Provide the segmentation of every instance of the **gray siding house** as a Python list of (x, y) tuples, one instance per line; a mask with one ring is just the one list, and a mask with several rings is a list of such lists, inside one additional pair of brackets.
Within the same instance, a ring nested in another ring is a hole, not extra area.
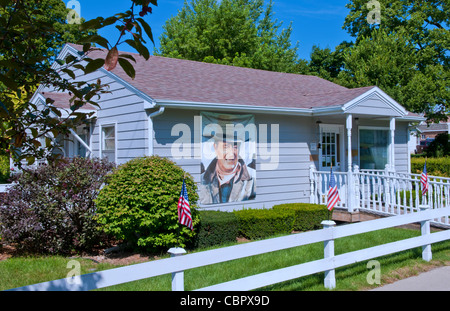
[[(83, 107), (85, 111), (95, 113), (86, 126), (74, 129), (70, 138), (63, 141), (65, 156), (107, 157), (111, 161), (122, 164), (136, 157), (158, 155), (170, 158), (193, 176), (200, 188), (200, 207), (204, 209), (227, 210), (246, 208), (269, 208), (276, 204), (294, 202), (311, 202), (310, 170), (321, 171), (346, 172), (358, 165), (360, 170), (393, 170), (400, 172), (410, 172), (410, 161), (408, 149), (409, 124), (420, 119), (405, 109), (376, 86), (353, 89), (346, 88), (314, 76), (281, 73), (153, 56), (147, 61), (135, 54), (136, 79), (131, 80), (119, 66), (111, 72), (101, 69), (84, 77), (79, 70), (76, 78), (85, 81), (101, 81), (110, 85), (110, 93), (103, 95), (98, 102), (101, 108)], [(214, 200), (203, 199), (206, 183), (215, 179), (210, 175), (216, 168), (221, 170), (219, 181), (236, 185), (240, 182), (245, 182), (235, 200), (219, 198), (234, 197), (222, 189)], [(227, 120), (235, 125), (245, 125), (244, 137), (239, 141), (220, 147), (214, 137), (217, 131), (212, 131), (208, 122), (221, 125)], [(219, 161), (214, 162), (214, 151), (228, 152), (237, 146), (240, 161), (231, 169), (238, 173), (230, 181)], [(68, 109), (69, 94), (58, 93), (41, 85), (33, 98), (35, 102), (45, 103), (45, 98), (55, 99), (54, 104), (62, 110)], [(59, 56), (63, 60), (69, 54), (79, 57), (80, 46), (66, 44)], [(104, 51), (91, 51), (89, 57), (96, 58), (104, 55)], [(243, 195), (244, 191), (252, 191), (251, 195)]]

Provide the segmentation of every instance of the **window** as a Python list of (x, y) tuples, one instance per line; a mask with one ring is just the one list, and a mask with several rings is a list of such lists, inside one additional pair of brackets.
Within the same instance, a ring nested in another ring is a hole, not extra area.
[(320, 134), (319, 157), (319, 164), (320, 170), (329, 168), (332, 166), (338, 170), (340, 169), (341, 165), (342, 149), (341, 151), (342, 139), (342, 126), (334, 125), (320, 125)]
[(385, 169), (386, 164), (388, 164), (389, 152), (389, 130), (380, 128), (360, 128), (359, 133), (359, 144), (360, 166), (361, 169), (373, 169), (380, 170)]
[(116, 137), (115, 126), (113, 125), (110, 125), (106, 126), (102, 126), (102, 144), (101, 148), (102, 154), (102, 158), (106, 158), (111, 162), (116, 162)]

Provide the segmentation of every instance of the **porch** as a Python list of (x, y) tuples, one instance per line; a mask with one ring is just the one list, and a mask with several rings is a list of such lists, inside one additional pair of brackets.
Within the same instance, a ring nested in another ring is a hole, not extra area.
[[(429, 190), (424, 197), (421, 193), (421, 174), (399, 173), (391, 170), (388, 164), (384, 170), (360, 170), (356, 164), (349, 172), (333, 172), (339, 191), (340, 201), (336, 206), (336, 212), (347, 221), (361, 221), (359, 212), (366, 212), (377, 215), (384, 216), (400, 215), (417, 212), (420, 205), (429, 205), (433, 209), (450, 207), (450, 178), (429, 176)], [(330, 171), (317, 171), (314, 165), (310, 165), (310, 202), (317, 204), (327, 204), (327, 195), (330, 176)], [(431, 222), (439, 226), (450, 227), (450, 221), (448, 216), (436, 219)], [(345, 216), (341, 212), (347, 212)]]

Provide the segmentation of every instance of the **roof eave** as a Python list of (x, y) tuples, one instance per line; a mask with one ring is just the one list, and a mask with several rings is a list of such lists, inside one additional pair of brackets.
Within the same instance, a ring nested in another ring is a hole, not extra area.
[(230, 111), (249, 112), (247, 113), (256, 112), (265, 113), (286, 115), (309, 116), (313, 115), (312, 109), (302, 108), (277, 107), (273, 106), (259, 106), (245, 105), (231, 104), (215, 103), (195, 102), (189, 101), (167, 100), (162, 99), (160, 100), (156, 100), (156, 104), (163, 107), (170, 108), (199, 109), (219, 110), (224, 111)]
[[(156, 107), (156, 103), (152, 97), (151, 97), (117, 75), (112, 72), (105, 69), (102, 67), (97, 70), (106, 75), (121, 84), (130, 91), (134, 93), (138, 96), (144, 100), (145, 109), (150, 109)], [(60, 59), (65, 59), (69, 53), (70, 54), (78, 58), (82, 58), (77, 49), (66, 43), (65, 45), (60, 53), (57, 58)], [(52, 69), (56, 69), (58, 65), (56, 61), (52, 65)]]

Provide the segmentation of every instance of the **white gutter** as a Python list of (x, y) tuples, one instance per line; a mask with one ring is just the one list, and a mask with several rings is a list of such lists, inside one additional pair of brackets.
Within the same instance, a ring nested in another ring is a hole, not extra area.
[(210, 103), (200, 102), (179, 101), (169, 100), (156, 100), (157, 105), (163, 107), (172, 108), (199, 109), (224, 110), (228, 110), (244, 112), (259, 112), (277, 114), (298, 115), (309, 116), (313, 115), (313, 109), (299, 108), (273, 107), (274, 106), (252, 106), (233, 104)]
[(154, 118), (163, 114), (166, 108), (161, 106), (158, 111), (152, 112), (154, 113), (149, 114), (148, 119), (148, 156), (152, 156), (154, 153), (154, 145), (153, 138), (154, 140), (153, 131), (153, 118)]

